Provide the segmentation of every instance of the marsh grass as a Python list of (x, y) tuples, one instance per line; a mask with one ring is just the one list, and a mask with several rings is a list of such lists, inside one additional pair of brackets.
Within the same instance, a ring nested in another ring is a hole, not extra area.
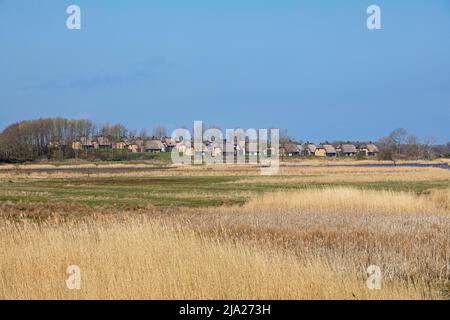
[(371, 214), (384, 213), (395, 214), (450, 214), (448, 209), (450, 206), (450, 189), (442, 190), (434, 190), (431, 196), (420, 196), (413, 193), (403, 192), (397, 192), (386, 190), (377, 191), (371, 190), (364, 190), (346, 187), (329, 187), (297, 191), (268, 193), (251, 199), (244, 207), (255, 210), (262, 209), (291, 209), (311, 212), (328, 213), (341, 213), (345, 212)]
[[(440, 298), (439, 291), (419, 282), (412, 285), (407, 282), (385, 280), (382, 291), (367, 290), (364, 271), (353, 273), (342, 271), (335, 265), (331, 265), (313, 256), (303, 261), (289, 252), (269, 250), (239, 242), (229, 242), (200, 236), (181, 225), (167, 224), (163, 221), (129, 218), (111, 218), (65, 224), (1, 223), (0, 228), (3, 240), (0, 251), (0, 299), (229, 299), (407, 299)], [(81, 290), (69, 290), (65, 287), (66, 267), (74, 264), (79, 265), (82, 271)]]
[(221, 168), (212, 170), (192, 168), (181, 171), (178, 167), (169, 170), (150, 172), (130, 172), (104, 173), (91, 175), (80, 173), (40, 173), (32, 172), (28, 174), (20, 173), (16, 174), (0, 172), (0, 202), (44, 204), (59, 203), (64, 204), (68, 203), (85, 204), (92, 207), (108, 205), (123, 209), (140, 205), (152, 205), (162, 207), (199, 207), (241, 205), (256, 196), (269, 192), (312, 189), (328, 187), (353, 187), (361, 189), (401, 191), (425, 193), (433, 189), (443, 189), (450, 188), (450, 170), (431, 168), (412, 169), (408, 168), (389, 169), (385, 168), (332, 168), (322, 167), (300, 168), (282, 168), (280, 175), (269, 177), (262, 177), (255, 171), (240, 171), (246, 168), (230, 166)]
[[(0, 172), (0, 299), (242, 299), (449, 299), (450, 215), (450, 179), (448, 170), (434, 169), (329, 168), (319, 167), (303, 169), (282, 168), (279, 176), (265, 177), (238, 167), (174, 169), (159, 171), (107, 173), (95, 175), (54, 173)], [(66, 267), (74, 263), (82, 268), (82, 291), (70, 291), (65, 287)], [(381, 267), (383, 275), (383, 288), (378, 292), (366, 288), (366, 269), (371, 263)]]

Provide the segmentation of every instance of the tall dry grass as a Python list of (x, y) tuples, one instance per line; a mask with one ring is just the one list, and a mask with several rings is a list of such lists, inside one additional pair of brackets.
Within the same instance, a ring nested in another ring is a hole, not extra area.
[[(0, 203), (0, 299), (245, 299), (429, 299), (450, 298), (449, 274), (450, 250), (450, 189), (433, 190), (427, 194), (366, 190), (350, 188), (327, 188), (261, 194), (243, 206), (211, 208), (156, 208), (152, 206), (127, 207), (126, 211), (108, 205), (91, 207), (75, 203)], [(376, 179), (383, 179), (391, 174), (386, 170), (342, 171), (332, 174), (332, 169), (318, 169), (303, 177), (301, 173), (294, 179), (331, 179), (354, 179), (355, 173), (366, 179), (377, 173)], [(384, 277), (382, 291), (372, 291), (366, 288), (366, 267), (372, 264), (380, 266)], [(65, 285), (67, 265), (80, 265), (82, 272), (82, 290), (69, 291)], [(428, 170), (420, 173), (413, 170), (401, 170), (397, 178), (408, 176), (412, 179), (446, 179), (442, 171)], [(292, 180), (286, 175), (265, 181), (275, 183)], [(27, 195), (46, 197), (45, 193), (23, 192)], [(249, 182), (264, 178), (252, 177)]]
[(381, 266), (386, 277), (400, 281), (421, 281), (440, 287), (446, 297), (449, 297), (450, 221), (448, 194), (450, 190), (439, 190), (420, 196), (411, 193), (375, 191), (341, 188), (268, 193), (257, 198), (242, 207), (223, 208), (213, 211), (187, 215), (187, 219), (203, 234), (209, 234), (233, 241), (237, 239), (266, 248), (290, 252), (305, 260), (315, 256), (331, 265), (339, 265), (340, 270), (352, 273), (365, 268), (370, 264)]
[[(19, 224), (5, 221), (0, 222), (0, 232), (2, 239), (0, 247), (0, 299), (226, 299), (405, 299), (442, 298), (439, 292), (420, 282), (414, 284), (386, 279), (380, 291), (367, 290), (364, 270), (349, 272), (340, 270), (338, 265), (328, 263), (313, 255), (307, 260), (301, 260), (295, 255), (283, 250), (270, 250), (238, 242), (223, 241), (199, 235), (182, 226), (145, 218), (103, 218), (103, 219), (54, 224), (50, 223), (40, 224), (25, 222)], [(67, 290), (65, 283), (67, 266), (75, 264), (81, 267), (81, 290)]]
[(431, 197), (417, 195), (412, 193), (387, 191), (362, 190), (354, 188), (340, 187), (336, 188), (310, 189), (301, 191), (268, 193), (250, 200), (245, 206), (248, 209), (290, 209), (301, 210), (311, 212), (346, 213), (344, 212), (371, 214), (381, 213), (398, 214), (446, 214), (450, 213), (450, 190), (437, 190), (433, 192)]

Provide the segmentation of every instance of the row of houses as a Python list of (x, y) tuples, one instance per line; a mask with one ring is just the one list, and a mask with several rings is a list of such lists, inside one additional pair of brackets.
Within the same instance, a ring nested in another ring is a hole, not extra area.
[(311, 143), (301, 144), (297, 144), (294, 142), (289, 142), (282, 145), (280, 153), (289, 156), (305, 156), (328, 157), (352, 157), (356, 156), (360, 154), (367, 157), (374, 157), (378, 156), (379, 150), (375, 144), (371, 143), (367, 143), (361, 144), (357, 146), (353, 144), (343, 144), (335, 145), (326, 143), (317, 145)]
[(72, 149), (77, 150), (104, 149), (112, 149), (127, 150), (133, 153), (144, 152), (152, 152), (156, 153), (161, 152), (171, 152), (173, 148), (177, 145), (173, 139), (169, 138), (165, 138), (161, 140), (153, 138), (154, 139), (144, 140), (140, 138), (123, 138), (116, 141), (112, 141), (106, 137), (102, 136), (98, 136), (91, 139), (83, 137), (76, 141), (72, 142)]
[[(257, 141), (248, 142), (250, 141), (238, 141), (230, 142), (225, 140), (220, 143), (214, 143), (214, 141), (205, 141), (201, 144), (194, 144), (190, 142), (178, 143), (176, 147), (179, 153), (183, 153), (189, 156), (192, 155), (203, 155), (210, 154), (213, 158), (221, 155), (226, 156), (237, 156), (242, 155), (257, 156), (261, 154), (268, 155), (275, 154), (275, 150), (269, 147), (265, 147), (263, 150), (259, 150)], [(267, 146), (267, 144), (263, 145)]]
[[(102, 149), (116, 149), (127, 150), (133, 153), (142, 152), (158, 153), (167, 152), (171, 152), (174, 148), (179, 152), (187, 155), (202, 154), (210, 153), (214, 157), (221, 155), (259, 155), (260, 153), (271, 154), (276, 151), (271, 148), (266, 148), (263, 150), (259, 150), (257, 142), (241, 141), (235, 141), (231, 142), (224, 140), (221, 144), (217, 144), (212, 141), (206, 141), (202, 144), (198, 145), (194, 144), (190, 141), (176, 141), (168, 137), (161, 139), (154, 138), (146, 140), (139, 138), (123, 138), (113, 142), (106, 137), (99, 136), (92, 139), (82, 138), (72, 143), (72, 149), (77, 150)], [(353, 157), (362, 154), (367, 157), (376, 157), (379, 152), (378, 147), (372, 143), (361, 144), (357, 146), (349, 143), (336, 145), (325, 143), (317, 145), (312, 143), (300, 144), (291, 141), (280, 145), (279, 154), (290, 157), (295, 156), (338, 157)]]
[[(158, 139), (154, 138), (146, 140), (139, 138), (122, 138), (115, 142), (110, 141), (108, 138), (101, 136), (90, 139), (84, 137), (72, 143), (72, 149), (76, 150), (105, 149), (110, 149), (127, 150), (133, 153), (144, 152), (156, 153), (171, 152), (174, 148), (180, 153), (188, 155), (204, 155), (209, 152), (214, 158), (221, 154), (230, 156), (231, 155), (247, 154), (248, 155), (259, 155), (257, 143), (239, 142), (230, 143), (225, 140), (220, 144), (215, 144), (214, 141), (206, 141), (202, 144), (197, 145), (189, 141), (175, 141), (171, 138)], [(270, 148), (265, 148), (264, 153), (273, 152)]]

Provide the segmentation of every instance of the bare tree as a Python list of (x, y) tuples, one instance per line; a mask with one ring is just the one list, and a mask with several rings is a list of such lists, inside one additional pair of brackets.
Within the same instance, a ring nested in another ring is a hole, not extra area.
[(293, 140), (288, 134), (288, 130), (286, 129), (280, 129), (279, 134), (279, 141), (280, 145), (284, 145), (289, 142)]
[(397, 153), (400, 154), (401, 152), (401, 146), (405, 141), (408, 134), (406, 129), (402, 128), (398, 128), (391, 132), (388, 138), (389, 143), (396, 148)]
[(429, 159), (433, 157), (432, 146), (436, 143), (436, 139), (437, 140), (435, 136), (429, 135), (430, 136), (426, 136), (423, 140), (422, 149), (422, 157), (426, 159)]
[(167, 131), (165, 127), (160, 125), (159, 125), (155, 127), (154, 126), (152, 133), (153, 138), (159, 139), (160, 140), (165, 137), (167, 136)]
[(42, 119), (24, 121), (8, 126), (0, 135), (0, 141), (1, 159), (5, 161), (19, 161), (34, 160), (42, 157), (47, 158), (55, 157), (60, 158), (73, 156), (72, 142), (79, 139), (84, 136), (88, 138), (92, 135), (94, 126), (89, 120), (72, 120), (60, 118), (52, 118)]
[(108, 133), (108, 138), (109, 138), (113, 141), (118, 141), (123, 138), (127, 136), (128, 132), (128, 130), (121, 124), (116, 124), (112, 126), (111, 126)]
[(409, 158), (414, 158), (418, 159), (420, 155), (419, 149), (419, 145), (417, 137), (414, 135), (408, 135), (405, 140), (406, 145), (405, 148), (405, 155)]
[(147, 135), (147, 131), (144, 127), (143, 129), (141, 129), (139, 137), (141, 138), (139, 139), (145, 140), (149, 137)]

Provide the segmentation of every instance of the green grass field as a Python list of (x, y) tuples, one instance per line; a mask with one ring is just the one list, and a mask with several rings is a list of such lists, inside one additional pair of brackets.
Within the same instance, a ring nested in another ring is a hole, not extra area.
[[(185, 176), (109, 177), (93, 176), (82, 178), (77, 177), (73, 178), (44, 179), (10, 178), (0, 180), (0, 202), (9, 203), (72, 203), (90, 206), (107, 205), (122, 208), (150, 205), (167, 207), (180, 206), (188, 207), (234, 205), (242, 204), (252, 196), (262, 192), (343, 186), (365, 189), (401, 191), (410, 191), (420, 194), (432, 189), (450, 188), (450, 181), (446, 180), (438, 181), (398, 181), (356, 182), (342, 181), (333, 183), (313, 182), (286, 182), (282, 184), (272, 184), (267, 182), (277, 177), (256, 177), (224, 175), (225, 176)], [(244, 178), (247, 183), (239, 184)]]

